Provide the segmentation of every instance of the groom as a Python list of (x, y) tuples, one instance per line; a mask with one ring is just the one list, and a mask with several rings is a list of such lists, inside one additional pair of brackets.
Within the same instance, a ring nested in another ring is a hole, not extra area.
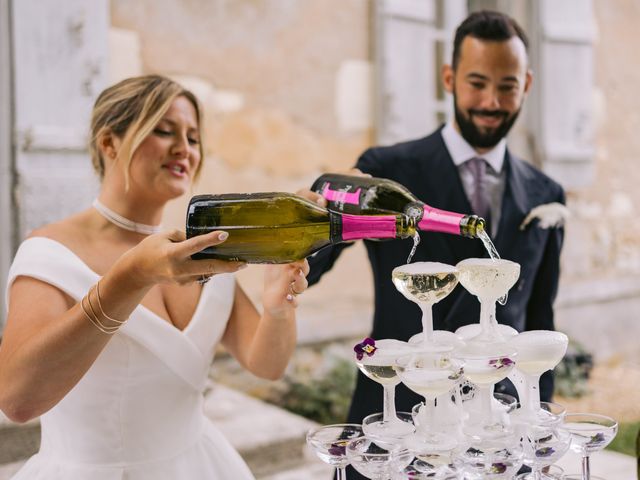
[[(536, 220), (524, 226), (523, 221), (531, 209), (544, 204), (565, 202), (562, 187), (528, 163), (514, 156), (507, 148), (505, 137), (515, 122), (532, 83), (532, 74), (528, 67), (527, 36), (515, 21), (502, 13), (484, 11), (472, 13), (458, 28), (455, 35), (452, 63), (443, 67), (442, 78), (446, 90), (453, 95), (455, 118), (427, 137), (387, 147), (375, 147), (363, 152), (355, 167), (375, 177), (389, 178), (403, 184), (423, 202), (437, 208), (463, 213), (473, 212), (487, 219), (489, 232), (500, 255), (521, 265), (520, 278), (510, 291), (507, 305), (497, 307), (497, 320), (520, 331), (554, 328), (553, 303), (557, 292), (563, 231), (561, 227), (545, 228)], [(403, 297), (391, 282), (391, 269), (405, 263), (409, 247), (404, 241), (377, 242), (365, 241), (374, 277), (375, 291), (375, 310), (371, 335), (374, 339), (393, 338), (405, 340), (420, 331), (420, 312), (417, 306)], [(436, 261), (454, 265), (465, 258), (487, 256), (480, 241), (435, 232), (421, 232), (421, 240), (413, 261)], [(479, 318), (479, 302), (463, 288), (456, 288), (450, 295), (434, 306), (434, 329), (454, 331), (460, 326), (477, 322)], [(367, 414), (382, 411), (382, 393), (379, 385), (359, 374), (348, 420), (359, 424)], [(329, 270), (346, 246), (340, 245), (323, 250), (309, 260), (311, 271), (308, 278), (310, 284), (318, 282), (324, 272)], [(397, 409), (407, 411), (422, 399), (400, 384), (397, 390)], [(541, 400), (550, 400), (553, 392), (553, 379), (550, 371), (541, 381)], [(497, 386), (496, 391), (515, 393), (512, 384)]]

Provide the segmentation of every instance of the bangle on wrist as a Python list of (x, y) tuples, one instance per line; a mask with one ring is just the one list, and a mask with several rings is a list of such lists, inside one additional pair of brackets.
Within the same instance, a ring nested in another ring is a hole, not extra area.
[[(81, 299), (80, 304), (84, 314), (91, 323), (100, 331), (108, 335), (112, 335), (129, 319), (121, 320), (115, 319), (107, 315), (102, 308), (99, 290), (99, 283), (91, 287), (86, 295)], [(100, 311), (100, 316), (95, 310), (91, 299), (91, 295), (95, 289), (98, 307)], [(105, 324), (104, 319), (117, 324), (115, 325), (111, 325)]]

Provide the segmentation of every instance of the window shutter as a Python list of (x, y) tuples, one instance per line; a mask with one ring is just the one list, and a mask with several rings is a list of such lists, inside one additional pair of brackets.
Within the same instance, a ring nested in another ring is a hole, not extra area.
[(593, 93), (593, 45), (595, 29), (591, 0), (564, 0), (560, 2), (552, 0), (541, 0), (534, 3), (534, 25), (539, 26), (534, 39), (536, 45), (531, 50), (537, 56), (533, 58), (534, 72), (534, 85), (532, 90), (535, 130), (534, 140), (537, 159), (543, 170), (567, 187), (579, 187), (589, 184), (593, 178), (594, 128), (592, 111)]
[(91, 109), (97, 95), (104, 87), (107, 71), (109, 13), (107, 0), (66, 0), (62, 3), (37, 0), (12, 0), (11, 5), (12, 29), (14, 104), (14, 142), (16, 178), (16, 202), (19, 208), (17, 221), (20, 236), (40, 225), (65, 216), (86, 206), (95, 194), (97, 184), (87, 153), (88, 133)]
[(441, 64), (446, 55), (450, 55), (450, 45), (453, 28), (466, 14), (466, 3), (462, 0), (377, 0), (375, 6), (376, 121), (376, 143), (388, 144), (424, 136), (436, 128), (443, 120), (449, 108), (439, 81)]

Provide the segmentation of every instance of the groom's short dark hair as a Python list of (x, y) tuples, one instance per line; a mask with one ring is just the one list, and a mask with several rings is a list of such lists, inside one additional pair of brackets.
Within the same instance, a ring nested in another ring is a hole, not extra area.
[(459, 61), (461, 45), (465, 37), (470, 36), (483, 40), (500, 41), (506, 41), (515, 36), (519, 37), (527, 50), (529, 42), (524, 31), (514, 19), (503, 13), (494, 11), (482, 10), (470, 14), (458, 27), (455, 34), (452, 59), (452, 66), (455, 71)]

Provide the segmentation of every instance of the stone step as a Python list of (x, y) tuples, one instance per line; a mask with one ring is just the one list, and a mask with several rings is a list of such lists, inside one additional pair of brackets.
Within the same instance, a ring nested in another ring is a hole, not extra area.
[(23, 425), (14, 425), (6, 421), (0, 425), (0, 465), (2, 465), (24, 459), (29, 457), (38, 451), (40, 440), (40, 425), (36, 422)]
[(219, 384), (215, 384), (211, 391), (206, 394), (205, 411), (207, 415), (243, 457), (257, 478), (267, 478), (279, 472), (303, 467), (309, 462), (305, 439), (306, 431), (318, 425), (304, 418)]
[(311, 461), (312, 463), (293, 469), (284, 471), (260, 478), (257, 480), (324, 480), (332, 480), (334, 469), (316, 459)]
[(21, 461), (0, 465), (0, 480), (9, 480), (22, 466), (26, 460), (21, 460)]
[[(611, 451), (605, 450), (600, 452), (594, 452), (590, 458), (590, 468), (592, 476), (596, 476), (608, 480), (634, 480), (637, 478), (636, 467), (636, 458), (631, 456)], [(580, 455), (570, 451), (561, 458), (556, 464), (564, 469), (565, 475), (577, 474), (581, 472), (581, 461), (582, 459)]]

